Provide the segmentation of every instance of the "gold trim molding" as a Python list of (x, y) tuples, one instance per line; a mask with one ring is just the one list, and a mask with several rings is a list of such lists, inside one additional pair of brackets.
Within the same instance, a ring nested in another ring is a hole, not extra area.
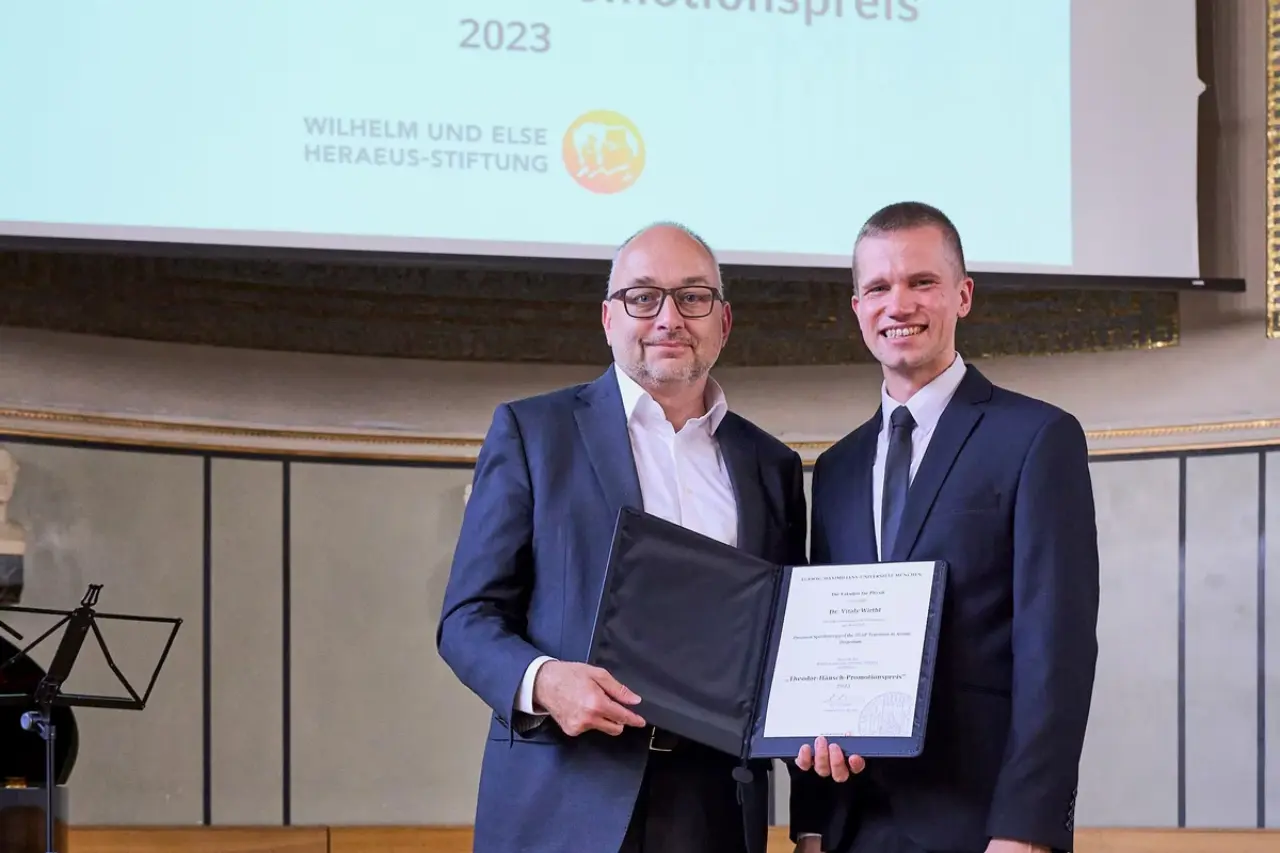
[(1268, 338), (1280, 338), (1280, 0), (1268, 0), (1267, 7), (1266, 83), (1267, 99), (1267, 211), (1266, 330)]
[(231, 425), (30, 409), (0, 408), (0, 436), (184, 451), (252, 455), (289, 456), (443, 463), (474, 463), (483, 440), (479, 438), (362, 431), (326, 431), (276, 427)]
[[(278, 427), (232, 425), (18, 408), (0, 408), (0, 437), (71, 442), (149, 449), (243, 455), (402, 462), (473, 464), (481, 446), (482, 437), (438, 436), (410, 433), (308, 430)], [(1280, 417), (1203, 423), (1091, 430), (1085, 431), (1093, 454), (1100, 456), (1154, 452), (1187, 451), (1268, 446), (1280, 446)], [(787, 442), (807, 461), (812, 461), (833, 442), (808, 440)]]

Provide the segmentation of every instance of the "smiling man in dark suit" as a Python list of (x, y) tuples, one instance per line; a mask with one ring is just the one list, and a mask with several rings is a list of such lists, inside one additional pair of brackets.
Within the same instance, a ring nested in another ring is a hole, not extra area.
[(638, 698), (606, 672), (585, 664), (617, 515), (624, 505), (644, 510), (774, 562), (804, 561), (806, 516), (801, 461), (794, 451), (728, 409), (723, 392), (709, 374), (730, 332), (731, 320), (715, 258), (706, 244), (682, 227), (658, 224), (629, 239), (616, 256), (601, 317), (615, 363), (593, 382), (498, 406), (478, 460), (449, 579), (438, 634), (438, 651), (457, 676), (493, 710), (481, 770), (475, 830), (475, 853), (763, 853), (768, 819), (768, 764), (738, 787), (736, 759), (652, 728), (633, 710)]
[(883, 367), (882, 406), (873, 417), (820, 456), (813, 474), (811, 561), (818, 564), (941, 559), (950, 565), (925, 749), (919, 758), (864, 760), (820, 739), (800, 750), (793, 773), (792, 832), (798, 851), (850, 851), (854, 853), (1013, 853), (1072, 849), (1078, 771), (1095, 676), (1099, 570), (1094, 505), (1085, 435), (1077, 419), (1054, 406), (995, 386), (955, 351), (956, 325), (971, 309), (973, 292), (959, 235), (944, 213), (924, 204), (899, 202), (870, 217), (855, 243), (853, 307), (866, 344)]

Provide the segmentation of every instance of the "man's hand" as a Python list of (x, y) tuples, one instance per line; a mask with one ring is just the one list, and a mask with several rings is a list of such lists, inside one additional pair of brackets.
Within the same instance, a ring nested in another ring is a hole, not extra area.
[(813, 770), (819, 776), (832, 778), (835, 782), (846, 782), (854, 774), (860, 773), (865, 769), (866, 763), (862, 757), (854, 755), (845, 757), (840, 747), (836, 744), (828, 744), (826, 738), (819, 736), (812, 748), (807, 744), (802, 746), (796, 758), (796, 766), (803, 771)]
[(1024, 842), (999, 839), (991, 839), (986, 849), (986, 853), (1050, 853), (1050, 848)]
[(533, 696), (535, 707), (545, 709), (567, 735), (577, 736), (592, 729), (613, 735), (621, 734), (625, 726), (645, 726), (645, 720), (623, 705), (637, 704), (641, 698), (616, 681), (605, 669), (580, 663), (549, 661), (540, 667), (534, 681)]
[(808, 836), (802, 838), (797, 841), (794, 849), (794, 853), (822, 853), (821, 840), (821, 836)]

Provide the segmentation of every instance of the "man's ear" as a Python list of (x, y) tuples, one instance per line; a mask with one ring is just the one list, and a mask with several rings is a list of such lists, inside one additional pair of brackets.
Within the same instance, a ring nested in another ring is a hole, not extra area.
[(960, 293), (961, 299), (958, 314), (959, 317), (964, 318), (971, 311), (973, 299), (974, 283), (971, 277), (966, 277), (960, 283)]

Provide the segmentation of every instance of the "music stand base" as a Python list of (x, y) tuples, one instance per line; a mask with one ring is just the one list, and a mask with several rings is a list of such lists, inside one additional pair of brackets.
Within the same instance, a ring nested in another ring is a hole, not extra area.
[(54, 790), (54, 845), (46, 845), (46, 805), (47, 791), (42, 787), (20, 788), (0, 788), (0, 851), (7, 853), (45, 853), (68, 850), (67, 813), (69, 802), (69, 792), (65, 786), (56, 786)]

